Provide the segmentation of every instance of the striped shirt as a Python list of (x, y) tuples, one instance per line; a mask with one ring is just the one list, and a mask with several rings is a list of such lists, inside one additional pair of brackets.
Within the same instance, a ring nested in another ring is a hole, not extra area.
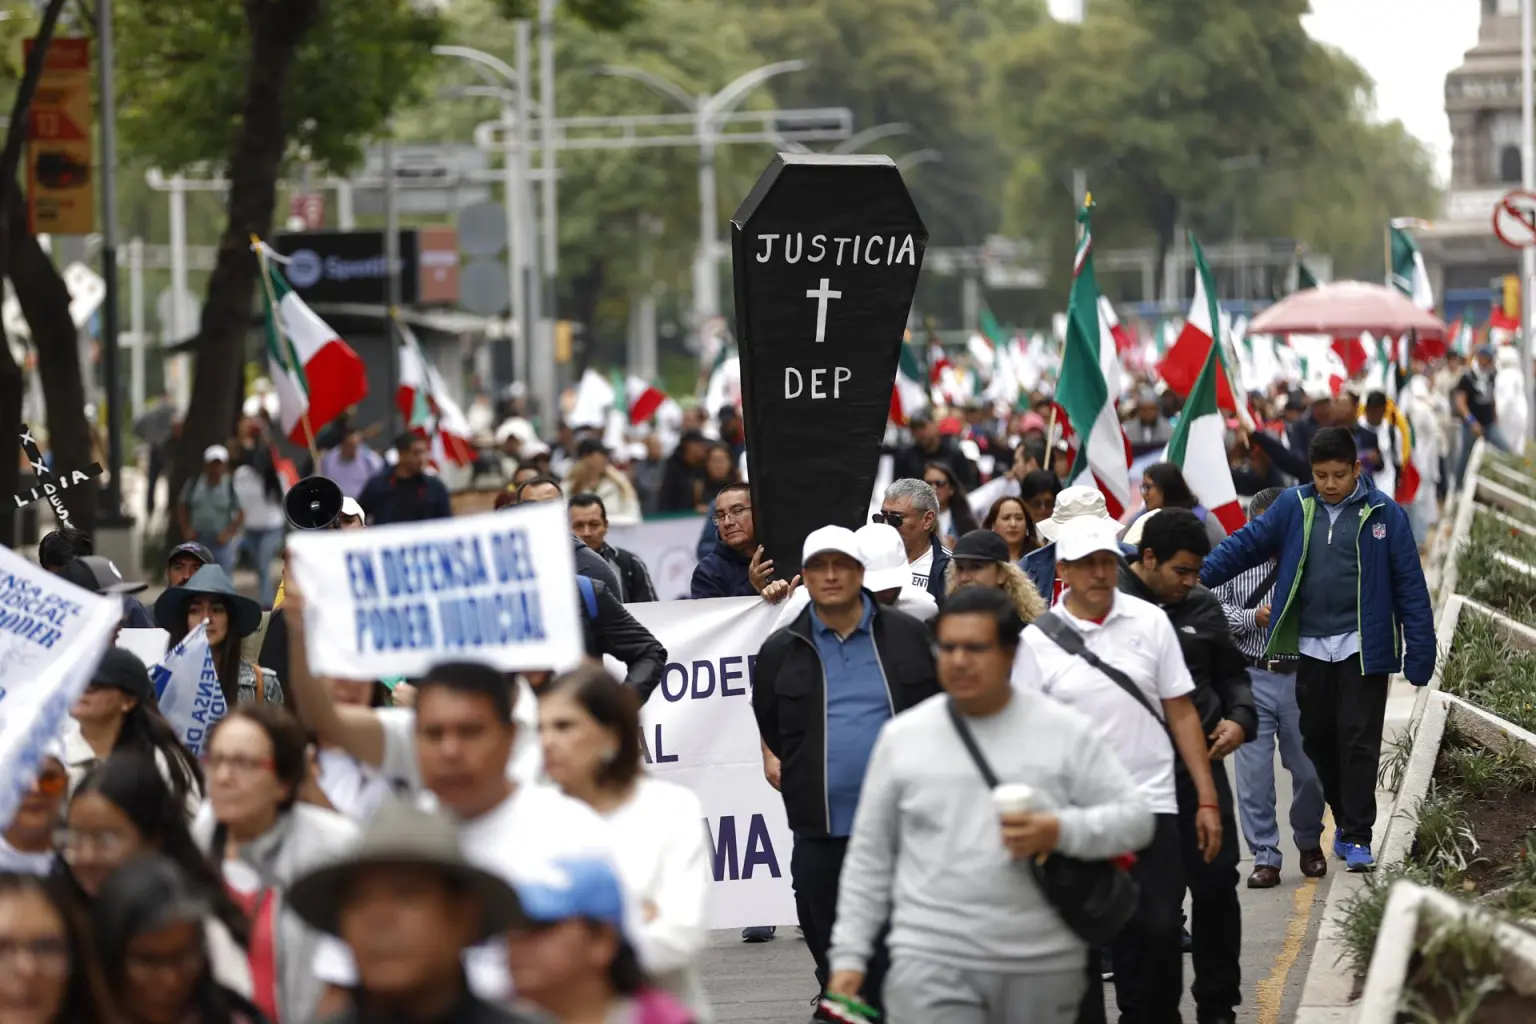
[[(1256, 661), (1266, 658), (1264, 652), (1268, 630), (1258, 625), (1256, 618), (1256, 608), (1272, 602), (1274, 582), (1271, 573), (1277, 564), (1272, 560), (1243, 572), (1215, 588), (1215, 592), (1222, 604), (1233, 639), (1244, 656)], [(1265, 589), (1264, 595), (1257, 600), (1253, 599), (1261, 584)]]

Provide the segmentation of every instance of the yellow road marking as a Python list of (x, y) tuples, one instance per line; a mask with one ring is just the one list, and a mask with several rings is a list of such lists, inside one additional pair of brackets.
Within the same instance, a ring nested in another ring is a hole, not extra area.
[[(1257, 1024), (1279, 1024), (1288, 976), (1300, 955), (1310, 926), (1318, 879), (1308, 878), (1294, 891), (1282, 946), (1267, 977), (1258, 982), (1256, 989)], [(1330, 809), (1325, 806), (1324, 825), (1322, 840), (1325, 857), (1329, 855), (1333, 822)]]

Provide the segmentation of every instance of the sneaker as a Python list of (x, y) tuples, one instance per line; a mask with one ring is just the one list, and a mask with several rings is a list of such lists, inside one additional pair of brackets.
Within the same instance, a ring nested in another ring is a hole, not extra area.
[(776, 926), (752, 926), (742, 929), (742, 940), (747, 943), (763, 943), (772, 939), (776, 931)]
[(1347, 860), (1347, 850), (1350, 845), (1342, 840), (1342, 838), (1336, 835), (1333, 844), (1333, 850), (1334, 856), (1338, 859), (1343, 860)]
[(1374, 867), (1374, 860), (1369, 846), (1365, 844), (1345, 844), (1345, 860), (1348, 871), (1355, 873), (1372, 871)]

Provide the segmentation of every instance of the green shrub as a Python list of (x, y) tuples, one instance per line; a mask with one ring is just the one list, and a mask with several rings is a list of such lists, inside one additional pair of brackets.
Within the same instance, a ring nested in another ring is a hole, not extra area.
[(1471, 611), (1464, 611), (1459, 621), (1451, 651), (1445, 658), (1440, 685), (1446, 692), (1467, 700), (1527, 730), (1536, 731), (1536, 653), (1512, 644), (1500, 628), (1486, 617)]
[(1468, 538), (1458, 555), (1457, 588), (1462, 595), (1497, 609), (1528, 625), (1536, 626), (1536, 577), (1507, 564), (1497, 556), (1502, 554), (1536, 567), (1536, 539), (1485, 514), (1475, 515)]

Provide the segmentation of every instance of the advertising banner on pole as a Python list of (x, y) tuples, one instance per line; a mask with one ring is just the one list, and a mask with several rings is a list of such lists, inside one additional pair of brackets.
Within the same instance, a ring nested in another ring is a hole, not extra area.
[[(90, 39), (82, 37), (53, 38), (44, 57), (44, 67), (28, 114), (27, 193), (30, 230), (34, 234), (86, 235), (94, 231), (93, 116)], [(29, 57), (35, 41), (27, 40), (25, 49)]]

